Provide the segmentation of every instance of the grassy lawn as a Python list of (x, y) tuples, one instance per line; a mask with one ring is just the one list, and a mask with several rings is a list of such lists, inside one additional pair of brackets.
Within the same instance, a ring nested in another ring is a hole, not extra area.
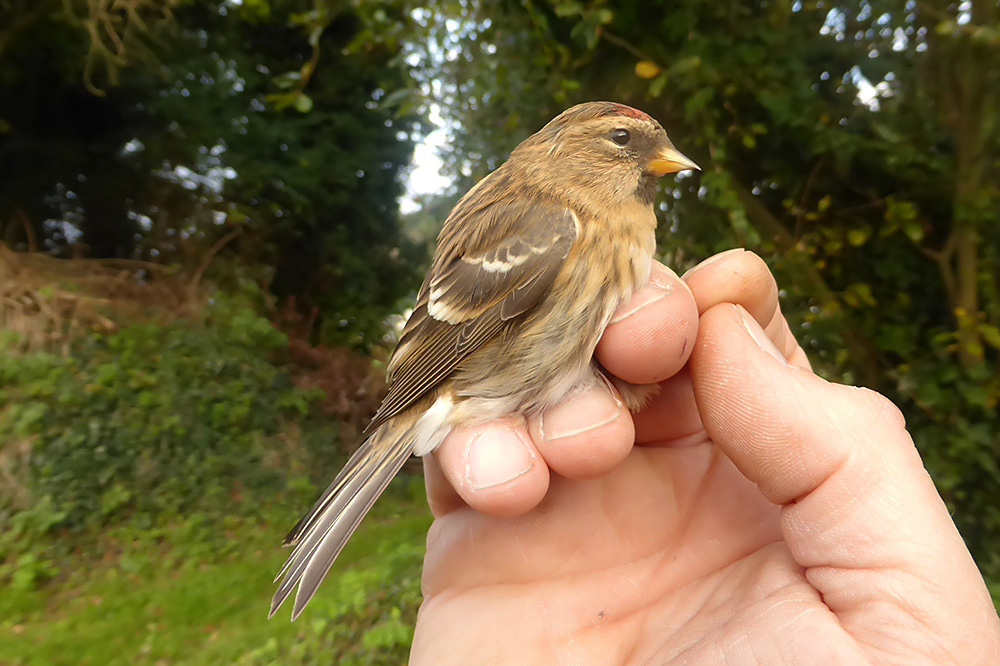
[(399, 478), (352, 539), (306, 611), (295, 624), (289, 622), (290, 602), (270, 622), (266, 618), (273, 587), (271, 581), (288, 551), (278, 547), (284, 534), (307, 506), (287, 503), (228, 517), (197, 514), (160, 526), (121, 525), (101, 535), (85, 535), (71, 557), (57, 559), (63, 568), (46, 584), (6, 588), (0, 596), (0, 664), (14, 666), (224, 664), (405, 664), (419, 598), (419, 577), (426, 530), (430, 522), (419, 479)]

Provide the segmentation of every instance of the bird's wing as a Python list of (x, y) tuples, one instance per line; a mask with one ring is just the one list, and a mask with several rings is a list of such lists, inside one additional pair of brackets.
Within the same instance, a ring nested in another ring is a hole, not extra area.
[(441, 244), (446, 248), (435, 260), (388, 367), (389, 391), (366, 432), (370, 432), (411, 405), (450, 374), (463, 359), (496, 335), (509, 322), (533, 308), (547, 292), (563, 264), (578, 233), (578, 219), (571, 210), (557, 203), (524, 202), (515, 200), (499, 203), (472, 211), (479, 219), (467, 220), (462, 229), (480, 230), (485, 227), (498, 232), (499, 238), (491, 242), (479, 240), (484, 234), (470, 233), (465, 237)]

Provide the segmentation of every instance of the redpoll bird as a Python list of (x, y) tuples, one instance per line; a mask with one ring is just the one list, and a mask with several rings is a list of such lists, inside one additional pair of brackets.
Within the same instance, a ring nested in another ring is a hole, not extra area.
[(298, 617), (367, 511), (410, 455), (424, 455), (434, 450), (455, 426), (481, 423), (514, 414), (526, 417), (558, 403), (571, 392), (595, 382), (612, 382), (629, 408), (638, 408), (648, 391), (608, 377), (593, 358), (595, 346), (617, 307), (648, 280), (654, 248), (656, 181), (661, 175), (699, 167), (675, 149), (660, 124), (641, 111), (617, 103), (595, 102), (569, 108), (519, 145), (505, 164), (477, 184), (457, 204), (444, 223), (432, 265), (387, 370), (388, 393), (365, 433), (367, 438), (316, 504), (284, 539), (294, 549), (278, 576), (283, 578), (271, 602), (271, 616), (298, 584), (292, 616)]

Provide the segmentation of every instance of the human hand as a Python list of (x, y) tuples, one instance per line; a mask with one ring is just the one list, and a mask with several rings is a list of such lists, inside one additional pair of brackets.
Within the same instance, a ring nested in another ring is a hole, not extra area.
[(682, 280), (657, 266), (651, 284), (623, 306), (598, 347), (598, 358), (612, 373), (635, 383), (660, 382), (662, 392), (632, 419), (609, 393), (593, 388), (525, 424), (514, 421), (454, 432), (425, 464), (430, 505), (435, 515), (424, 566), (423, 593), (410, 664), (853, 663), (1000, 664), (1000, 626), (985, 585), (907, 435), (901, 415), (891, 403), (872, 391), (828, 383), (813, 374), (779, 311), (776, 286), (762, 260), (738, 250), (712, 258)]

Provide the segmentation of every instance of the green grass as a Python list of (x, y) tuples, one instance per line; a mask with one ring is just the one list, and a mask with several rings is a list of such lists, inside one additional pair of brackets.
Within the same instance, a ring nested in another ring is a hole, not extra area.
[(431, 521), (418, 479), (398, 479), (355, 535), (299, 621), (290, 624), (290, 603), (267, 621), (273, 578), (288, 551), (278, 547), (282, 536), (307, 506), (289, 502), (228, 517), (197, 514), (156, 527), (127, 523), (105, 533), (76, 536), (78, 554), (56, 558), (54, 565), (62, 568), (48, 583), (7, 587), (0, 596), (0, 664), (15, 666), (138, 665), (295, 664), (328, 663), (348, 665), (405, 663), (419, 599), (419, 579), (426, 529)]

